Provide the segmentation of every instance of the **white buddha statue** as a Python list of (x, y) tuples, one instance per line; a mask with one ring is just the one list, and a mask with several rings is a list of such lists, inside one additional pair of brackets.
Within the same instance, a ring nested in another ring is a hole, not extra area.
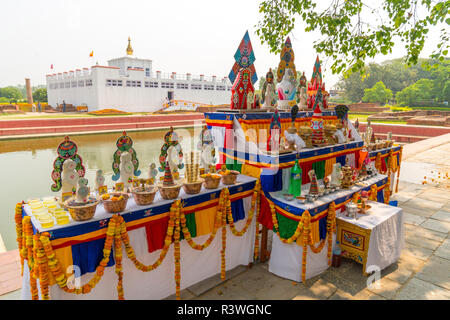
[(342, 173), (341, 168), (341, 164), (339, 163), (334, 163), (330, 181), (330, 185), (333, 187), (339, 187), (341, 184)]
[(86, 178), (82, 177), (80, 177), (78, 181), (78, 187), (76, 193), (76, 202), (79, 203), (86, 203), (88, 200), (90, 190), (88, 186), (88, 181)]
[(78, 172), (76, 170), (76, 164), (72, 159), (68, 159), (64, 161), (63, 165), (63, 169), (61, 174), (62, 186), (62, 194), (73, 192), (74, 189), (76, 189), (78, 180), (79, 178)]
[(156, 165), (155, 163), (151, 163), (149, 167), (149, 171), (148, 178), (151, 182), (153, 185), (156, 181), (156, 179), (158, 172), (157, 168), (156, 170)]
[(95, 190), (99, 191), (98, 190), (99, 188), (104, 185), (105, 181), (105, 176), (104, 178), (103, 172), (100, 168), (96, 173), (95, 184)]
[(120, 159), (120, 179), (119, 181), (124, 183), (124, 187), (130, 187), (132, 184), (132, 180), (134, 169), (134, 167), (132, 161), (132, 156), (129, 152), (125, 151), (121, 154)]
[(292, 69), (286, 69), (281, 82), (277, 85), (278, 97), (279, 97), (278, 104), (279, 109), (290, 109), (290, 102), (295, 99), (296, 91), (296, 84), (294, 74)]

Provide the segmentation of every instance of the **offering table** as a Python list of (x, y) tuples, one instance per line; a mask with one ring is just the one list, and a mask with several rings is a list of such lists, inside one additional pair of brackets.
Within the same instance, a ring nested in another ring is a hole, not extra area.
[[(75, 284), (79, 283), (83, 285), (91, 279), (102, 258), (107, 226), (113, 215), (105, 212), (103, 206), (99, 205), (93, 218), (87, 221), (80, 222), (71, 220), (69, 224), (44, 229), (32, 214), (28, 204), (22, 204), (22, 216), (30, 216), (34, 233), (48, 232), (52, 247), (64, 273), (69, 277), (71, 272), (75, 271)], [(186, 219), (186, 223), (193, 240), (198, 244), (203, 244), (209, 237), (214, 227), (216, 214), (222, 189), (228, 186), (231, 211), (235, 228), (240, 231), (246, 224), (252, 205), (252, 198), (257, 179), (239, 174), (235, 184), (227, 186), (220, 184), (218, 189), (202, 189), (201, 193), (196, 195), (187, 195), (182, 190), (180, 194)], [(163, 200), (158, 193), (152, 205), (144, 206), (136, 205), (133, 198), (129, 199), (125, 211), (120, 214), (126, 224), (130, 245), (134, 250), (137, 259), (147, 266), (157, 261), (163, 246), (173, 200)], [(174, 246), (172, 242), (165, 258), (157, 268), (149, 272), (142, 272), (135, 267), (123, 247), (122, 252), (123, 286), (125, 299), (162, 299), (175, 293), (174, 266)], [(220, 227), (210, 245), (202, 251), (194, 250), (181, 236), (180, 247), (181, 289), (186, 288), (202, 280), (221, 272), (221, 255), (223, 236)], [(114, 270), (115, 256), (111, 249), (111, 257), (98, 284), (87, 294), (74, 294), (63, 291), (54, 280), (53, 276), (49, 276), (49, 293), (51, 299), (117, 299), (117, 275)], [(253, 249), (255, 233), (255, 220), (253, 217), (246, 232), (241, 236), (236, 236), (226, 227), (225, 269), (229, 270), (239, 265), (247, 265), (253, 261)], [(30, 299), (30, 272), (25, 259), (22, 293), (22, 299)]]
[[(370, 191), (372, 186), (376, 185), (377, 191), (377, 201), (384, 202), (383, 190), (387, 182), (387, 176), (379, 174), (362, 182), (366, 185), (355, 185), (347, 189), (341, 189), (321, 197), (313, 202), (299, 203), (294, 200), (288, 201), (284, 199), (281, 192), (265, 192), (262, 198), (274, 207), (279, 225), (280, 233), (284, 239), (291, 237), (296, 227), (298, 221), (302, 221), (302, 215), (306, 212), (311, 215), (311, 226), (313, 242), (316, 244), (322, 241), (328, 240), (327, 223), (327, 215), (329, 215), (329, 208), (333, 202), (333, 211), (338, 212), (345, 209), (345, 204), (352, 200), (354, 194), (363, 190)], [(317, 253), (313, 253), (310, 246), (306, 254), (306, 263), (305, 268), (302, 267), (304, 250), (303, 243), (303, 239), (301, 235), (295, 242), (289, 243), (285, 243), (281, 241), (279, 235), (274, 233), (272, 243), (272, 249), (269, 262), (269, 271), (281, 277), (296, 281), (302, 281), (302, 271), (305, 280), (315, 276), (326, 270), (329, 266), (329, 254), (333, 248), (324, 249)], [(270, 231), (274, 228), (266, 214), (265, 218), (262, 209), (260, 217)], [(302, 185), (302, 194), (306, 193), (309, 188), (309, 184)], [(337, 236), (331, 232), (332, 239), (331, 243), (333, 247)]]
[(404, 217), (402, 209), (380, 203), (369, 201), (368, 203), (371, 207), (366, 214), (357, 214), (357, 219), (341, 215), (337, 215), (337, 239), (340, 243), (342, 251), (342, 255), (363, 264), (363, 274), (367, 274), (376, 270), (380, 271), (398, 260), (400, 256), (404, 243), (404, 226), (403, 228)]

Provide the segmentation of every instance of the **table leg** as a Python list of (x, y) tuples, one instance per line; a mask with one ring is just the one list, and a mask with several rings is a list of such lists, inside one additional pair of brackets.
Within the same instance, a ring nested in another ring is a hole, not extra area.
[(267, 245), (268, 233), (268, 229), (264, 226), (263, 225), (262, 230), (261, 245), (260, 260), (261, 262), (265, 262), (267, 259), (268, 254), (267, 253)]

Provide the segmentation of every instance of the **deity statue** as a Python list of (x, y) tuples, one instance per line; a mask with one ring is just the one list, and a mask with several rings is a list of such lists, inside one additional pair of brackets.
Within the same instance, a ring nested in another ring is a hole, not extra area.
[(210, 130), (205, 125), (200, 134), (200, 138), (198, 144), (197, 149), (200, 150), (201, 154), (200, 158), (201, 166), (204, 169), (206, 173), (210, 172), (211, 168), (216, 163), (214, 143), (213, 137)]
[(120, 158), (120, 178), (119, 182), (123, 182), (124, 183), (124, 187), (130, 187), (132, 183), (134, 168), (132, 161), (132, 154), (127, 151), (125, 151), (121, 153)]
[(307, 97), (308, 99), (307, 93), (307, 89), (306, 84), (307, 86), (307, 81), (304, 71), (302, 75), (300, 78), (300, 80), (297, 92), (297, 97), (299, 101), (299, 109), (302, 110), (306, 110), (307, 108)]
[(342, 173), (341, 168), (341, 164), (339, 163), (334, 163), (330, 181), (330, 185), (333, 187), (339, 187), (341, 184)]
[(71, 159), (66, 159), (63, 164), (63, 167), (61, 175), (62, 183), (62, 194), (69, 193), (69, 192), (73, 193), (76, 189), (77, 184), (79, 177), (79, 175), (76, 169), (76, 162)]
[(100, 169), (96, 171), (95, 186), (95, 190), (97, 190), (102, 186), (103, 186), (105, 182), (105, 178), (101, 169)]
[(156, 179), (158, 172), (157, 168), (156, 170), (156, 165), (155, 163), (151, 163), (149, 167), (149, 175), (148, 173), (149, 179), (151, 184), (154, 184), (156, 181)]
[(78, 180), (78, 187), (76, 191), (76, 202), (79, 203), (85, 203), (87, 202), (90, 191), (89, 187), (88, 186), (88, 179), (81, 177)]
[(296, 86), (294, 74), (291, 69), (286, 69), (281, 82), (277, 85), (278, 97), (279, 98), (278, 105), (281, 109), (285, 109), (289, 110), (291, 101), (295, 99), (296, 90)]
[(276, 90), (274, 82), (274, 76), (271, 68), (269, 71), (266, 75), (266, 80), (263, 85), (262, 92), (262, 104), (263, 108), (267, 109), (272, 107), (275, 106), (276, 102)]
[(280, 136), (281, 126), (280, 117), (276, 108), (271, 120), (269, 131), (269, 134), (267, 146), (267, 151), (279, 151), (280, 141)]
[(336, 130), (337, 129), (333, 136), (337, 141), (338, 144), (345, 143), (347, 142), (346, 133), (345, 135), (345, 130), (342, 123), (340, 122), (338, 122), (336, 126)]

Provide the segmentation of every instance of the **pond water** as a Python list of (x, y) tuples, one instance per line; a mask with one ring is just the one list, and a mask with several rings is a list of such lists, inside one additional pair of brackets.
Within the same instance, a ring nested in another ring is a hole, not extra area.
[[(14, 215), (14, 211), (16, 203), (32, 198), (43, 197), (53, 195), (61, 195), (51, 191), (51, 173), (53, 169), (53, 162), (57, 156), (56, 148), (63, 141), (63, 137), (52, 137), (50, 138), (41, 138), (0, 141), (0, 175), (1, 179), (0, 192), (0, 234), (4, 241), (7, 250), (17, 249)], [(101, 168), (104, 172), (106, 183), (109, 187), (113, 187), (112, 174), (112, 167), (113, 155), (116, 150), (116, 141), (121, 134), (117, 133), (101, 134), (70, 136), (71, 140), (78, 144), (78, 154), (82, 157), (86, 172), (85, 176), (89, 181), (89, 185), (93, 190), (96, 171)], [(141, 132), (131, 132), (127, 133), (134, 141), (133, 147), (137, 154), (140, 163), (141, 177), (148, 178), (148, 166), (153, 162), (159, 165), (159, 157), (164, 135), (167, 131), (143, 131)], [(178, 133), (184, 154), (196, 148), (201, 128), (190, 129), (180, 129), (174, 130)]]

